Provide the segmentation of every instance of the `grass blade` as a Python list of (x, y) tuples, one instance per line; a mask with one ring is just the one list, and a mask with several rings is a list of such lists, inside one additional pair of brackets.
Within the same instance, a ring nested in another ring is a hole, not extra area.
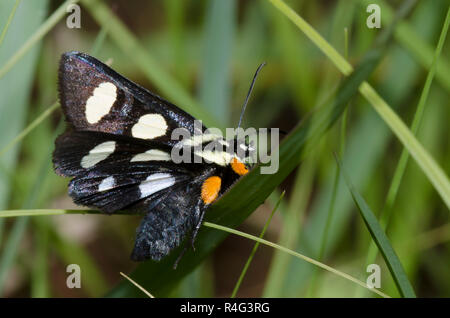
[(0, 79), (13, 68), (13, 67), (27, 52), (49, 32), (66, 13), (66, 9), (69, 5), (77, 3), (80, 0), (68, 0), (60, 6), (36, 31), (20, 48), (3, 66), (0, 70)]
[[(245, 264), (233, 290), (231, 296), (231, 298), (235, 298), (236, 295), (244, 278), (247, 271), (256, 252), (259, 246), (259, 242), (256, 242), (254, 246), (246, 263)], [(259, 236), (259, 238), (263, 238), (266, 231), (271, 221), (274, 214), (278, 208), (285, 194), (285, 191), (283, 191), (277, 202), (274, 207)]]
[[(450, 7), (449, 7), (434, 55), (430, 70), (427, 76), (413, 120), (411, 127), (412, 134), (417, 134), (423, 115), (425, 108), (425, 104), (428, 97), (432, 82), (436, 71), (437, 65), (445, 40), (450, 23)], [(403, 176), (405, 172), (407, 163), (409, 158), (409, 154), (406, 149), (403, 149), (395, 170), (388, 192), (385, 205), (379, 216), (380, 222), (385, 231), (390, 221), (393, 206), (397, 196)], [(375, 246), (371, 244), (367, 256), (367, 263), (372, 263), (376, 256)]]
[(0, 48), (6, 35), (7, 31), (14, 16), (17, 8), (21, 0), (16, 0), (16, 1), (13, 7), (6, 23), (0, 35)]
[(199, 95), (203, 105), (207, 105), (214, 117), (220, 119), (221, 124), (225, 125), (229, 122), (230, 89), (230, 79), (231, 61), (230, 59), (233, 47), (234, 33), (236, 16), (236, 4), (235, 0), (221, 1), (223, 0), (214, 0), (207, 3), (209, 7), (207, 11), (206, 21), (204, 25), (204, 56), (202, 64), (202, 70)]
[(154, 297), (151, 293), (146, 290), (136, 282), (126, 275), (124, 273), (120, 272), (120, 276), (121, 275), (129, 281), (138, 288), (150, 298), (154, 298)]
[[(450, 209), (450, 182), (446, 174), (418, 141), (407, 127), (381, 96), (380, 96), (370, 84), (363, 82), (359, 89), (360, 93), (368, 100), (380, 116), (402, 143), (416, 161), (435, 188), (449, 209)], [(344, 75), (348, 75), (352, 71), (352, 67), (325, 39), (294, 11), (281, 0), (269, 0), (272, 4), (291, 20), (305, 35), (309, 37), (335, 65)]]
[(0, 149), (0, 157), (1, 157), (23, 139), (44, 120), (49, 116), (57, 109), (58, 109), (60, 105), (58, 101), (57, 101), (53, 104), (46, 110), (34, 120), (24, 129), (13, 139), (10, 142)]
[[(401, 21), (396, 28), (394, 35), (396, 39), (405, 49), (409, 51), (424, 68), (430, 69), (432, 64), (434, 53), (433, 48), (420, 37), (410, 25), (407, 21)], [(446, 70), (450, 69), (450, 63), (445, 56), (440, 56), (438, 60), (438, 65), (440, 66), (436, 71), (436, 79), (445, 87), (448, 92), (450, 92), (450, 73)], [(389, 24), (393, 18), (393, 10), (386, 1), (379, 0), (378, 3), (380, 6), (383, 14), (381, 15), (382, 23)], [(366, 7), (374, 1), (372, 0), (362, 0), (361, 2), (362, 6)]]
[[(216, 224), (208, 222), (205, 222), (204, 225), (208, 227), (216, 229), (250, 239), (257, 242), (274, 248), (280, 250), (293, 256), (299, 258), (312, 264), (335, 274), (353, 282), (365, 288), (368, 288), (365, 283), (347, 274), (337, 270), (329, 266), (315, 260), (306, 256), (269, 241), (263, 239), (246, 233)], [(368, 289), (371, 291), (385, 298), (389, 298), (389, 296), (383, 293), (376, 289)]]
[[(306, 256), (274, 243), (252, 235), (236, 230), (220, 225), (209, 222), (204, 222), (204, 226), (210, 228), (237, 235), (250, 239), (258, 243), (266, 245), (274, 248), (299, 258), (324, 269), (328, 271), (351, 281), (365, 288), (368, 288), (365, 283), (351, 276)], [(34, 210), (21, 210), (29, 216), (50, 215), (59, 215), (79, 213), (83, 214), (87, 212), (93, 214), (97, 214), (101, 212), (93, 210), (48, 210), (42, 210), (38, 213)], [(389, 296), (377, 290), (370, 290), (383, 297), (389, 298)], [(146, 290), (140, 284), (139, 286), (142, 291)], [(127, 276), (127, 279), (133, 282), (133, 280)], [(80, 256), (76, 256), (77, 260)], [(135, 282), (133, 284), (137, 285)]]
[(354, 188), (341, 162), (336, 155), (336, 159), (350, 192), (357, 207), (373, 239), (381, 252), (402, 297), (416, 297), (415, 293), (398, 258), (387, 237), (375, 216), (359, 193)]

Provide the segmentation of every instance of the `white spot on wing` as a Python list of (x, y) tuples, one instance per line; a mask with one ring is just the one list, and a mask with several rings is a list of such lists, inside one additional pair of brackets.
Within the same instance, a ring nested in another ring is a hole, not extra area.
[(83, 157), (80, 164), (82, 168), (89, 168), (94, 166), (101, 161), (107, 158), (110, 154), (114, 152), (116, 144), (115, 141), (109, 141), (101, 143), (92, 149), (91, 149), (89, 153)]
[(233, 158), (233, 157), (234, 156), (227, 152), (215, 151), (216, 152), (210, 151), (198, 151), (194, 153), (210, 162), (212, 162), (216, 164), (221, 166), (225, 166), (229, 164)]
[(115, 181), (114, 177), (110, 176), (102, 180), (98, 187), (98, 191), (102, 192), (103, 191), (109, 190), (115, 187)]
[(168, 173), (156, 173), (147, 177), (139, 186), (141, 194), (141, 198), (147, 197), (154, 193), (169, 187), (175, 183), (175, 178)]
[(89, 97), (86, 103), (85, 112), (86, 117), (87, 121), (91, 124), (95, 124), (104, 116), (109, 113), (117, 97), (117, 89), (115, 85), (109, 82), (104, 82), (100, 84), (94, 90), (92, 96)]
[(146, 161), (168, 161), (171, 159), (170, 155), (166, 152), (156, 149), (152, 149), (143, 153), (135, 155), (131, 160), (131, 162)]
[(132, 136), (136, 138), (147, 139), (151, 139), (165, 135), (168, 127), (166, 122), (163, 116), (158, 114), (146, 114), (139, 118), (138, 122), (132, 127)]

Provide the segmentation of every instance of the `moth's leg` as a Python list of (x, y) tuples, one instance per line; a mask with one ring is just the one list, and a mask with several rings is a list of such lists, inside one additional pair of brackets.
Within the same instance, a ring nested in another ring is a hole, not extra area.
[(207, 210), (205, 206), (200, 212), (196, 222), (194, 223), (195, 225), (191, 235), (191, 246), (194, 252), (195, 250), (195, 245), (194, 247), (195, 240), (197, 236), (199, 230), (202, 224), (205, 214), (206, 210)]
[[(206, 211), (206, 207), (200, 208), (199, 204), (196, 208), (196, 212), (194, 218), (195, 221), (194, 224), (195, 225), (191, 233), (190, 238), (190, 243), (193, 250), (194, 252), (195, 250), (194, 244), (199, 230), (203, 221), (204, 216)], [(188, 248), (187, 242), (186, 242), (182, 251), (175, 262), (173, 267), (175, 270), (179, 262), (186, 252)]]

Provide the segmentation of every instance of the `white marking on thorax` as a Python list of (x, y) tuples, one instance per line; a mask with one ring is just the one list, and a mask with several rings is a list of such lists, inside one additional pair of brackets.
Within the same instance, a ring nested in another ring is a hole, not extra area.
[(224, 151), (215, 152), (211, 151), (196, 151), (195, 154), (209, 161), (221, 166), (226, 166), (230, 163), (234, 156), (234, 155)]
[(130, 162), (149, 161), (168, 161), (171, 159), (170, 155), (166, 152), (156, 149), (152, 149), (142, 153), (138, 154), (133, 157), (130, 161)]
[(192, 146), (196, 146), (201, 145), (204, 143), (216, 140), (222, 138), (222, 136), (214, 134), (196, 134), (189, 139), (187, 139), (183, 140), (182, 143), (183, 145)]
[(153, 139), (165, 135), (167, 130), (168, 126), (163, 116), (159, 114), (146, 114), (139, 118), (138, 122), (132, 127), (132, 136), (136, 138), (147, 139)]
[(94, 124), (101, 120), (102, 117), (109, 113), (117, 97), (117, 89), (115, 85), (109, 82), (103, 82), (98, 85), (94, 90), (92, 96), (89, 97), (86, 103), (85, 111), (86, 119), (90, 124)]
[(111, 176), (102, 180), (98, 187), (98, 191), (103, 192), (101, 191), (106, 191), (111, 189), (114, 188), (115, 184), (115, 180), (113, 176)]
[(141, 199), (149, 196), (152, 194), (169, 187), (175, 184), (175, 178), (168, 173), (156, 173), (147, 177), (139, 186), (141, 194)]
[(105, 159), (111, 154), (115, 151), (115, 147), (116, 145), (115, 141), (108, 141), (100, 144), (95, 147), (89, 151), (89, 153), (83, 157), (80, 164), (82, 168), (89, 168), (94, 166), (101, 161)]

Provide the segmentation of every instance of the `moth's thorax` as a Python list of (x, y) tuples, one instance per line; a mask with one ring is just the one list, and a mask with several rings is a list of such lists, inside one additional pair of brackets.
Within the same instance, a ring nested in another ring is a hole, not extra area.
[(247, 173), (254, 154), (254, 148), (243, 140), (235, 138), (227, 140), (219, 135), (205, 133), (203, 134), (195, 135), (178, 143), (176, 147), (182, 148), (187, 152), (193, 155), (193, 159), (195, 163), (200, 163), (197, 159), (201, 159), (201, 163), (215, 164), (224, 167), (231, 167), (234, 172), (240, 175), (243, 175)]

